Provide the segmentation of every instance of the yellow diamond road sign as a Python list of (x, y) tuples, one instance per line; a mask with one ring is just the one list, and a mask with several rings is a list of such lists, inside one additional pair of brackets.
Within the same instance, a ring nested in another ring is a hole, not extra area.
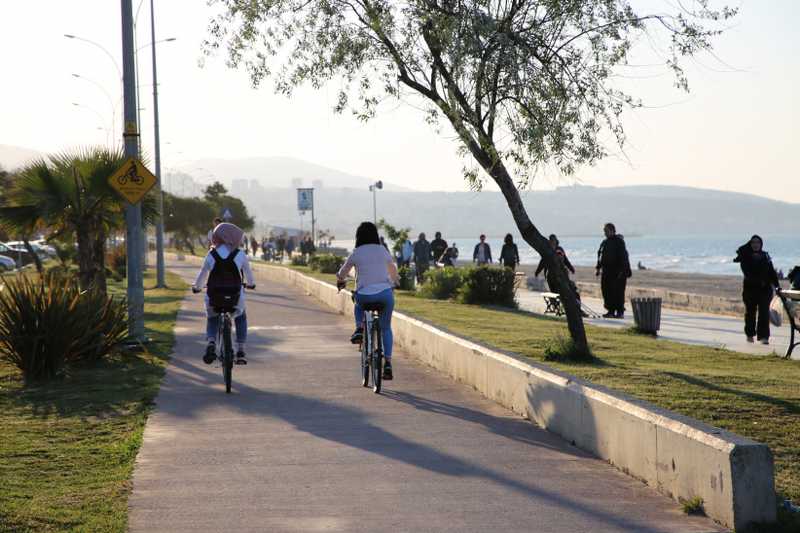
[(157, 179), (138, 159), (130, 158), (122, 165), (122, 167), (109, 178), (108, 183), (131, 204), (135, 204), (139, 202), (156, 183)]

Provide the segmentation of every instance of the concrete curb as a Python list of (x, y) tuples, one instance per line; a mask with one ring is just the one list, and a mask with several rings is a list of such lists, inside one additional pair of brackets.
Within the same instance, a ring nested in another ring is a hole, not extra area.
[[(628, 287), (625, 294), (629, 298), (661, 298), (663, 307), (683, 310), (733, 316), (744, 316), (744, 305), (740, 300), (706, 295), (701, 295), (661, 289), (649, 289), (637, 287)], [(583, 295), (600, 298), (602, 297), (600, 284), (588, 282), (576, 282), (577, 286)]]
[[(487, 397), (598, 457), (674, 499), (701, 497), (707, 515), (724, 525), (741, 531), (754, 524), (776, 521), (773, 457), (767, 446), (552, 369), (512, 354), (501, 353), (441, 330), (424, 322), (396, 312), (393, 318), (394, 341), (420, 361), (477, 390)], [(256, 276), (296, 286), (339, 313), (351, 314), (353, 305), (347, 292), (338, 293), (334, 286), (285, 267), (258, 265), (253, 265)]]

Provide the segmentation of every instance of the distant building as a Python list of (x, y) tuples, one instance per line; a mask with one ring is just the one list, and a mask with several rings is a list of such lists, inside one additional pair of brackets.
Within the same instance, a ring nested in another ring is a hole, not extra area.
[(250, 182), (246, 179), (233, 179), (231, 187), (231, 193), (233, 196), (242, 197), (247, 196), (248, 192), (249, 194)]
[(264, 188), (258, 180), (252, 179), (249, 183), (249, 189), (251, 195), (258, 195), (266, 190)]

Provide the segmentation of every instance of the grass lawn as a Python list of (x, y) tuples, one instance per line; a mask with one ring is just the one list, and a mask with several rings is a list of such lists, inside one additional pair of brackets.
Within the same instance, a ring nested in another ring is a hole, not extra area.
[[(458, 335), (505, 350), (517, 353), (599, 384), (612, 388), (769, 445), (775, 457), (776, 487), (778, 493), (800, 503), (800, 361), (789, 361), (776, 357), (753, 356), (725, 350), (669, 342), (625, 331), (587, 326), (587, 334), (594, 353), (599, 360), (596, 364), (563, 364), (543, 361), (544, 346), (555, 337), (568, 335), (565, 321), (526, 312), (459, 304), (454, 302), (423, 299), (398, 290), (396, 310), (439, 325)], [(335, 276), (315, 273), (304, 267), (293, 267), (319, 279), (334, 282)]]
[[(134, 461), (141, 444), (144, 425), (160, 383), (174, 340), (173, 330), (177, 311), (186, 286), (176, 275), (168, 273), (167, 281), (170, 289), (145, 289), (145, 320), (147, 336), (154, 340), (147, 353), (118, 356), (94, 366), (72, 371), (65, 379), (44, 384), (25, 386), (16, 368), (0, 360), (0, 531), (125, 531), (127, 524), (127, 504)], [(125, 295), (123, 285), (109, 280), (109, 292)], [(155, 286), (154, 268), (145, 276), (145, 288)]]

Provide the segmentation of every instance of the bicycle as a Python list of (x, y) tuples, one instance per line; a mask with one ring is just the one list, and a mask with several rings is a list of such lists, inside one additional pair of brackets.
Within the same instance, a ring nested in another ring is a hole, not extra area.
[(379, 394), (381, 390), (384, 355), (383, 341), (379, 318), (381, 310), (385, 307), (381, 303), (370, 303), (362, 305), (364, 312), (364, 318), (362, 322), (362, 330), (363, 334), (360, 347), (361, 361), (362, 387), (369, 387), (369, 379), (371, 373), (374, 393)]
[[(382, 334), (380, 324), (380, 314), (384, 307), (382, 303), (367, 303), (362, 305), (364, 312), (364, 317), (361, 324), (362, 338), (359, 346), (361, 382), (363, 387), (369, 387), (371, 375), (373, 392), (379, 394), (381, 390), (384, 358), (384, 351)], [(345, 284), (337, 283), (340, 292)], [(352, 297), (355, 302), (355, 294)]]
[[(213, 307), (214, 311), (220, 315), (220, 324), (217, 333), (216, 343), (217, 353), (217, 361), (221, 364), (226, 393), (230, 395), (232, 387), (232, 372), (234, 364), (247, 364), (246, 361), (238, 361), (234, 362), (234, 353), (232, 337), (232, 313), (235, 312), (238, 301), (238, 295), (224, 295), (221, 297), (229, 301), (229, 303)], [(195, 294), (202, 292), (201, 289), (192, 289)], [(250, 286), (244, 285), (245, 288), (253, 290), (255, 286)]]

